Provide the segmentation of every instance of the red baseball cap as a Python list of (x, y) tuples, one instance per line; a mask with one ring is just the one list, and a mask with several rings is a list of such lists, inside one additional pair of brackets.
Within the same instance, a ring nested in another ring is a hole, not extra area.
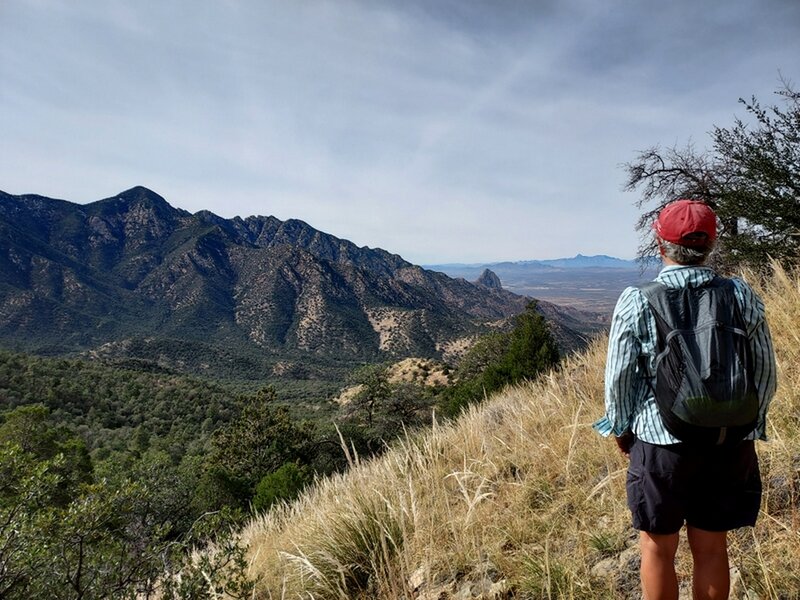
[(716, 215), (712, 209), (704, 202), (685, 199), (681, 199), (668, 204), (659, 214), (653, 226), (658, 236), (665, 241), (684, 246), (695, 247), (704, 247), (717, 238), (717, 224)]

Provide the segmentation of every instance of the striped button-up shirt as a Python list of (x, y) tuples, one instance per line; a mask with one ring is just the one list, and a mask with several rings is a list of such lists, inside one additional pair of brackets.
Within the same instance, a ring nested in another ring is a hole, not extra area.
[[(651, 388), (646, 379), (639, 356), (646, 357), (649, 373), (655, 373), (655, 345), (657, 337), (655, 319), (644, 296), (637, 287), (628, 287), (622, 292), (615, 309), (611, 326), (605, 375), (605, 416), (592, 425), (601, 435), (621, 435), (629, 430), (645, 442), (661, 445), (679, 443), (662, 424)], [(759, 415), (756, 428), (746, 439), (766, 439), (766, 412), (776, 388), (776, 367), (771, 338), (765, 317), (763, 302), (743, 280), (734, 278), (735, 295), (745, 322), (753, 353), (755, 382), (759, 400)], [(702, 286), (716, 276), (712, 268), (692, 266), (666, 266), (655, 279), (670, 288)]]

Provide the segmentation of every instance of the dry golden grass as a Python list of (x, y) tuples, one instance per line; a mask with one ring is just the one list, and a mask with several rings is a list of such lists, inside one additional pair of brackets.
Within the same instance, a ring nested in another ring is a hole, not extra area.
[[(600, 340), (583, 353), (570, 358), (558, 369), (532, 384), (510, 388), (451, 423), (406, 437), (378, 460), (355, 464), (347, 474), (319, 481), (295, 503), (278, 508), (252, 522), (242, 533), (250, 547), (250, 575), (259, 579), (256, 598), (388, 598), (639, 598), (635, 533), (630, 529), (624, 487), (626, 465), (612, 442), (595, 434), (589, 425), (601, 415), (605, 340)], [(762, 599), (800, 599), (800, 281), (777, 269), (770, 281), (755, 284), (766, 303), (779, 363), (779, 390), (770, 413), (770, 443), (758, 445), (766, 491), (758, 526), (732, 534), (731, 562), (740, 572), (739, 590), (748, 589)], [(691, 569), (683, 546), (678, 566), (683, 579)]]

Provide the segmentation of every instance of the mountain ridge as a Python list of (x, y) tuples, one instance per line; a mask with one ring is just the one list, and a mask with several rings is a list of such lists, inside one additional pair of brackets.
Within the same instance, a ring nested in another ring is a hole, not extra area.
[[(320, 231), (297, 219), (281, 221), (273, 216), (222, 218), (208, 211), (189, 212), (172, 206), (162, 196), (140, 185), (111, 197), (82, 205), (31, 194), (14, 196), (0, 191), (0, 342), (15, 349), (53, 355), (82, 353), (111, 358), (153, 359), (168, 367), (189, 372), (208, 372), (201, 365), (233, 360), (249, 366), (250, 377), (263, 378), (273, 373), (276, 362), (290, 356), (306, 370), (348, 359), (353, 363), (414, 355), (442, 358), (457, 341), (488, 331), (522, 311), (529, 300), (502, 289), (490, 289), (421, 268), (386, 250), (368, 248)], [(564, 347), (580, 344), (581, 333), (574, 330), (577, 321), (555, 327)], [(542, 312), (558, 320), (559, 308), (542, 303)]]
[(489, 269), (499, 277), (503, 289), (554, 303), (562, 307), (569, 306), (610, 316), (621, 292), (628, 286), (640, 284), (655, 277), (661, 265), (659, 260), (649, 259), (644, 261), (620, 259), (606, 255), (585, 256), (578, 254), (570, 258), (492, 263), (478, 265), (462, 264), (426, 265), (431, 269), (468, 280), (475, 280), (484, 270)]
[(619, 268), (624, 269), (639, 268), (641, 264), (638, 259), (624, 259), (604, 254), (588, 255), (578, 253), (574, 256), (551, 259), (531, 259), (512, 261), (503, 261), (471, 263), (427, 263), (423, 266), (430, 269), (443, 268), (445, 272), (449, 269), (489, 269), (500, 266), (509, 268), (520, 267), (533, 267), (578, 268)]

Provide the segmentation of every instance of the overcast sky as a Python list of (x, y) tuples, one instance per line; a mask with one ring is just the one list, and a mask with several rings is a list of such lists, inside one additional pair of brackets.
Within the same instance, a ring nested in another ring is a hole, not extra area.
[(633, 257), (637, 248), (635, 194), (621, 191), (626, 176), (621, 165), (652, 144), (708, 146), (710, 129), (746, 114), (737, 99), (754, 95), (771, 105), (781, 76), (800, 84), (800, 3), (796, 0), (664, 0), (658, 1), (569, 0), (285, 1), (0, 0), (0, 189), (12, 194), (35, 193), (82, 203), (109, 197), (138, 184), (153, 189), (174, 206), (194, 212), (205, 208), (224, 217), (260, 215), (302, 219), (317, 228), (362, 245), (385, 248), (419, 264), (555, 258), (582, 253)]

